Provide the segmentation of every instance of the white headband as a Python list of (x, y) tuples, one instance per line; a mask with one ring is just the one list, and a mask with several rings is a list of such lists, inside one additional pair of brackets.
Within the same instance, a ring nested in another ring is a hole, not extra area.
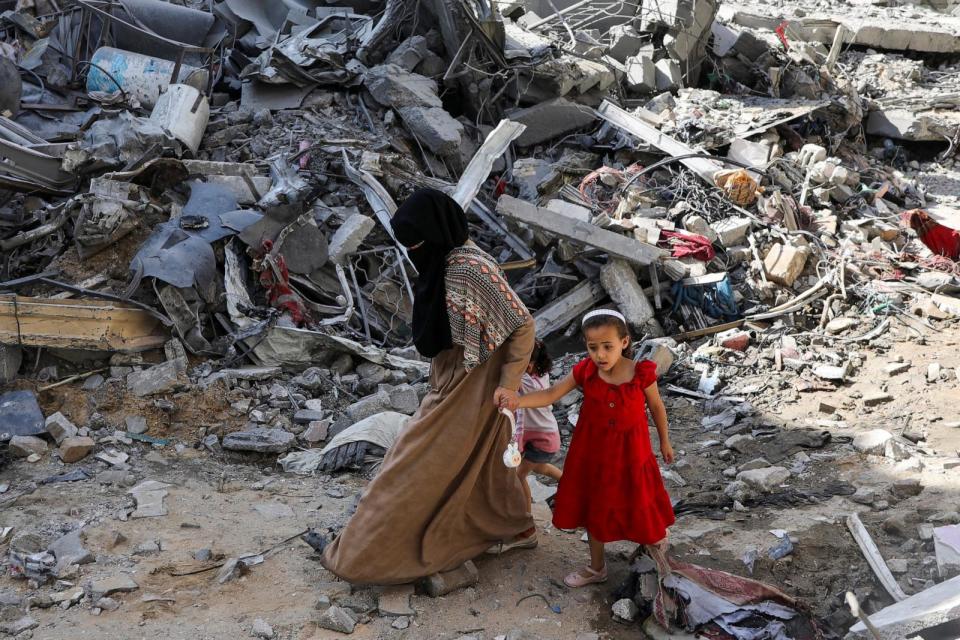
[(602, 316), (611, 316), (617, 318), (626, 325), (627, 323), (625, 317), (619, 312), (614, 310), (601, 308), (589, 312), (583, 317), (581, 326), (585, 325), (587, 321), (595, 317)]

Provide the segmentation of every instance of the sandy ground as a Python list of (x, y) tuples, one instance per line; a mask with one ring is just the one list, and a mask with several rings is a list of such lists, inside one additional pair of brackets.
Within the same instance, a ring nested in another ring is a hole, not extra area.
[[(284, 543), (241, 578), (222, 585), (216, 582), (217, 567), (193, 560), (192, 552), (209, 547), (215, 559), (268, 550), (306, 528), (343, 521), (365, 482), (357, 476), (301, 477), (279, 473), (270, 458), (223, 458), (189, 446), (150, 447), (138, 443), (126, 448), (135, 479), (170, 482), (166, 517), (126, 519), (133, 501), (124, 488), (99, 484), (96, 480), (31, 487), (30, 482), (80, 466), (95, 474), (105, 467), (91, 458), (67, 468), (48, 456), (34, 466), (17, 460), (0, 474), (11, 489), (0, 497), (0, 525), (40, 533), (46, 542), (82, 524), (87, 548), (95, 554), (97, 562), (82, 566), (78, 584), (126, 573), (139, 584), (138, 591), (113, 596), (123, 604), (117, 611), (93, 615), (88, 600), (69, 609), (32, 610), (39, 623), (31, 637), (58, 640), (85, 638), (227, 640), (249, 637), (256, 617), (271, 623), (278, 639), (342, 638), (311, 623), (321, 583), (334, 580), (301, 540)], [(776, 541), (770, 530), (786, 529), (795, 543), (794, 554), (776, 562), (761, 556), (752, 575), (804, 600), (831, 631), (843, 635), (849, 622), (842, 614), (843, 593), (854, 589), (871, 612), (889, 603), (844, 525), (846, 515), (858, 511), (886, 558), (907, 558), (910, 570), (898, 578), (907, 594), (922, 590), (932, 576), (929, 545), (910, 544), (917, 526), (960, 506), (960, 479), (943, 464), (959, 456), (960, 432), (955, 411), (960, 390), (956, 374), (960, 367), (955, 328), (944, 324), (944, 331), (928, 334), (920, 344), (906, 333), (890, 335), (873, 348), (861, 348), (862, 364), (850, 383), (832, 391), (798, 393), (792, 384), (766, 372), (734, 379), (727, 390), (755, 389), (750, 398), (762, 415), (787, 421), (786, 428), (813, 426), (823, 418), (837, 423), (826, 428), (839, 438), (877, 427), (899, 433), (909, 426), (925, 429), (928, 438), (913, 462), (862, 456), (837, 440), (811, 455), (807, 466), (786, 484), (808, 490), (833, 481), (884, 488), (898, 478), (919, 477), (925, 489), (919, 495), (878, 508), (860, 505), (843, 496), (808, 505), (761, 505), (742, 512), (684, 515), (673, 529), (674, 555), (679, 559), (748, 576), (741, 557), (748, 548), (769, 549)], [(352, 638), (457, 638), (468, 633), (487, 640), (519, 629), (541, 639), (573, 639), (589, 631), (611, 640), (643, 637), (639, 624), (625, 625), (611, 620), (612, 591), (628, 574), (625, 559), (634, 548), (630, 544), (611, 545), (611, 582), (576, 592), (561, 586), (562, 576), (586, 560), (586, 547), (579, 534), (553, 530), (545, 504), (534, 508), (542, 542), (537, 549), (478, 559), (479, 585), (437, 600), (418, 595), (411, 600), (417, 613), (406, 631), (390, 627), (393, 620), (375, 615), (358, 627)], [(676, 498), (692, 498), (726, 487), (723, 469), (743, 462), (718, 459), (716, 448), (700, 449), (699, 444), (715, 436), (701, 429), (702, 402), (669, 395), (668, 400), (675, 447), (687, 463), (677, 466), (688, 486), (669, 488)], [(181, 442), (193, 445), (205, 424), (229, 425), (229, 397), (214, 396), (173, 421), (151, 413), (158, 435), (173, 435)], [(75, 393), (44, 394), (44, 410), (105, 411), (113, 421), (128, 408), (121, 400), (93, 397), (79, 404)], [(884, 386), (895, 400), (874, 408), (864, 408), (860, 395)], [(889, 379), (882, 371), (887, 363), (901, 357), (912, 365), (907, 372)], [(33, 596), (26, 583), (2, 576), (0, 590)], [(906, 536), (889, 532), (882, 523), (898, 514), (907, 524)], [(927, 365), (935, 360), (945, 369), (945, 380), (926, 382)], [(163, 550), (151, 555), (134, 555), (137, 546), (156, 539)], [(837, 413), (825, 416), (818, 410), (821, 400), (838, 406)], [(544, 600), (561, 608), (555, 614)]]

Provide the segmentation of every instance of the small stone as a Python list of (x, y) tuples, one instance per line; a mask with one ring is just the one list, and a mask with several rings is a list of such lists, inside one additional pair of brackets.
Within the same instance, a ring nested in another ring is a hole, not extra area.
[(140, 587), (133, 579), (126, 575), (118, 575), (94, 581), (91, 585), (90, 590), (93, 598), (98, 599), (101, 597), (121, 592), (132, 592)]
[(94, 606), (105, 611), (115, 611), (120, 607), (120, 603), (116, 600), (108, 597), (101, 597), (96, 601)]
[(854, 502), (864, 505), (872, 505), (876, 498), (876, 492), (874, 489), (865, 487), (859, 487), (854, 494), (849, 497)]
[(301, 434), (301, 438), (307, 442), (313, 444), (321, 442), (327, 439), (329, 427), (332, 422), (329, 420), (318, 421), (310, 422), (307, 429)]
[(633, 600), (625, 598), (617, 601), (612, 605), (613, 614), (615, 619), (627, 622), (633, 622), (639, 614), (639, 609)]
[(886, 455), (888, 451), (892, 448), (892, 434), (886, 430), (878, 429), (868, 431), (859, 433), (854, 437), (853, 444), (854, 448), (858, 451), (865, 454), (880, 455)]
[(194, 558), (194, 559), (200, 562), (206, 562), (212, 559), (212, 553), (211, 549), (207, 548), (202, 548), (192, 553)]
[(721, 472), (724, 477), (732, 479), (736, 477), (738, 470), (734, 467), (728, 467)]
[(148, 430), (147, 419), (143, 416), (126, 416), (125, 421), (126, 429), (128, 433), (137, 434), (145, 434)]
[(879, 405), (893, 400), (893, 396), (888, 393), (878, 390), (870, 391), (864, 394), (863, 399), (864, 406), (871, 407)]
[(734, 331), (727, 335), (723, 335), (719, 337), (719, 343), (721, 347), (728, 349), (742, 352), (746, 350), (750, 343), (750, 334), (745, 331)]
[[(24, 633), (39, 626), (39, 622), (28, 615), (25, 615), (8, 622), (4, 621), (0, 621), (0, 632), (10, 636), (19, 636)], [(21, 637), (26, 637), (26, 635)]]
[(77, 436), (78, 432), (77, 427), (59, 411), (46, 418), (45, 425), (46, 431), (53, 437), (55, 442), (59, 445), (65, 438)]
[(11, 456), (17, 458), (26, 458), (32, 455), (41, 456), (47, 451), (47, 443), (43, 440), (34, 436), (13, 436), (8, 443), (8, 451)]
[(934, 526), (927, 523), (919, 524), (917, 528), (918, 536), (921, 541), (926, 542), (933, 540), (934, 536)]
[(274, 637), (274, 632), (271, 626), (265, 621), (262, 619), (258, 618), (254, 620), (252, 631), (253, 637), (260, 638), (267, 640), (272, 640)]
[(884, 367), (884, 372), (890, 377), (896, 376), (909, 370), (911, 366), (909, 363), (899, 363), (895, 362), (889, 364)]
[(316, 623), (320, 628), (344, 634), (352, 634), (356, 625), (356, 621), (349, 610), (333, 605), (316, 618)]
[(86, 549), (83, 545), (80, 528), (61, 537), (55, 541), (49, 546), (48, 551), (56, 557), (58, 570), (72, 564), (87, 564), (95, 561), (95, 557), (93, 553)]
[(724, 442), (724, 446), (728, 449), (739, 451), (739, 445), (754, 440), (754, 439), (751, 435), (743, 434), (737, 434), (729, 438)]
[(923, 486), (920, 480), (915, 478), (909, 478), (905, 479), (899, 479), (895, 481), (891, 488), (891, 493), (898, 498), (903, 499), (919, 495), (923, 490)]
[(323, 411), (318, 411), (307, 409), (302, 409), (296, 412), (293, 419), (295, 423), (306, 424), (323, 420), (324, 415)]
[(928, 365), (927, 374), (927, 383), (934, 383), (940, 380), (941, 374), (941, 365), (937, 362), (933, 362)]
[(431, 575), (424, 579), (427, 593), (434, 598), (441, 597), (459, 589), (465, 588), (477, 584), (479, 580), (479, 574), (473, 562), (468, 560), (462, 565), (452, 570)]
[(818, 412), (826, 414), (832, 414), (837, 411), (837, 407), (833, 404), (824, 401), (820, 401), (818, 407)]
[(66, 463), (74, 463), (86, 457), (93, 450), (95, 443), (93, 439), (89, 437), (76, 436), (64, 439), (59, 448), (58, 452), (61, 460)]
[(406, 630), (410, 625), (410, 621), (408, 617), (404, 616), (400, 616), (393, 621), (391, 625), (392, 628), (400, 630)]
[(859, 321), (854, 318), (839, 317), (828, 322), (825, 328), (828, 333), (833, 334), (838, 334), (843, 332), (858, 325)]
[(223, 438), (222, 448), (230, 450), (241, 451), (250, 451), (262, 453), (279, 453), (287, 451), (292, 445), (295, 438), (294, 434), (278, 429), (271, 429), (255, 428), (244, 431), (229, 434)]
[(790, 472), (782, 467), (775, 466), (739, 472), (736, 479), (745, 483), (752, 488), (768, 493), (773, 491), (777, 488), (790, 477)]
[(135, 555), (149, 555), (158, 553), (162, 550), (158, 541), (148, 541), (137, 546), (133, 553)]
[(99, 374), (93, 374), (85, 379), (84, 383), (82, 385), (81, 389), (85, 391), (93, 391), (97, 389), (102, 386), (105, 381), (104, 377)]
[(771, 466), (770, 462), (763, 458), (757, 458), (750, 461), (739, 467), (739, 471), (747, 471), (766, 468)]
[(381, 616), (410, 616), (415, 615), (415, 611), (410, 607), (410, 599), (414, 592), (413, 585), (400, 585), (385, 589), (380, 595), (378, 601), (378, 611)]
[(905, 559), (891, 559), (887, 561), (887, 565), (891, 572), (895, 574), (902, 574), (907, 573), (908, 569), (908, 561)]
[(883, 522), (882, 527), (884, 531), (898, 537), (905, 538), (910, 534), (905, 519), (902, 515), (895, 515), (888, 518)]

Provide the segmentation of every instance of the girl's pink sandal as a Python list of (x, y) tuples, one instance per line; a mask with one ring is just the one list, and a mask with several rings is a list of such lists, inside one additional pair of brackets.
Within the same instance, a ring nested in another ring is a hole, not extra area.
[[(590, 584), (606, 582), (608, 576), (606, 567), (600, 571), (594, 570), (588, 566), (583, 569), (572, 573), (564, 578), (564, 583), (571, 588), (577, 588), (586, 586)], [(589, 575), (585, 576), (581, 572), (585, 571)]]

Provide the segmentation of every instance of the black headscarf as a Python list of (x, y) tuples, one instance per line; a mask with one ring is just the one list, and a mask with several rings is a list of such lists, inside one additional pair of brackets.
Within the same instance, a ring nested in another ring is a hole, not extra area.
[(398, 241), (409, 249), (423, 242), (420, 247), (407, 251), (419, 275), (414, 287), (413, 324), (414, 343), (419, 353), (426, 357), (433, 357), (452, 346), (451, 332), (446, 306), (445, 268), (447, 255), (451, 250), (464, 244), (468, 238), (468, 228), (466, 216), (463, 210), (452, 198), (434, 189), (424, 188), (416, 191), (404, 201), (392, 218), (391, 225)]

